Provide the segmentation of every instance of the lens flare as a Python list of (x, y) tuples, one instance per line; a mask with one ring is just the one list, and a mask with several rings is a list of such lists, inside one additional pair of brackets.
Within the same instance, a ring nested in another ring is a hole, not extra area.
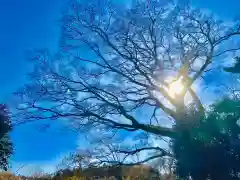
[(168, 88), (168, 92), (170, 96), (174, 98), (174, 96), (175, 98), (177, 94), (178, 95), (182, 93), (184, 89), (184, 85), (182, 84), (182, 80), (181, 78), (177, 80), (172, 82), (172, 84), (171, 82)]

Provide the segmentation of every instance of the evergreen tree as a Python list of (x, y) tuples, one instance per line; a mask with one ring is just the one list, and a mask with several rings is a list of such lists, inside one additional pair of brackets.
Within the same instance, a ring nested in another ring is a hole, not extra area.
[(240, 100), (238, 99), (226, 98), (220, 101), (219, 101), (212, 105), (211, 109), (198, 126), (181, 134), (178, 138), (173, 141), (173, 150), (176, 156), (177, 163), (176, 164), (176, 171), (177, 175), (186, 180), (190, 175), (195, 180), (203, 180), (208, 179), (214, 180), (225, 179), (232, 180), (239, 179), (240, 167), (240, 141), (239, 137), (240, 129), (239, 125), (240, 111)]
[(11, 155), (13, 151), (13, 146), (9, 136), (9, 132), (10, 132), (12, 128), (10, 119), (8, 110), (7, 109), (6, 105), (2, 105), (1, 103), (0, 108), (0, 169), (2, 169), (7, 170), (9, 162), (8, 164), (9, 157), (11, 156)]

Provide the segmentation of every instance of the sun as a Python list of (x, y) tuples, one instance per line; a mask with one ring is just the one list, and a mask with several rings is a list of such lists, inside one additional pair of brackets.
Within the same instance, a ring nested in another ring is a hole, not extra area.
[(179, 79), (170, 83), (168, 89), (168, 94), (173, 98), (177, 96), (175, 95), (178, 95), (182, 93), (184, 89), (184, 85), (182, 83), (182, 78), (179, 78)]

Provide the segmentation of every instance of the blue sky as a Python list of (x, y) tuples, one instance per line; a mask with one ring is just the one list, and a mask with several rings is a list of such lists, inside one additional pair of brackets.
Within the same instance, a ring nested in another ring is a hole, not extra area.
[[(1, 63), (0, 70), (0, 85), (1, 83), (0, 98), (0, 102), (7, 102), (13, 92), (26, 81), (25, 75), (30, 69), (30, 63), (25, 60), (25, 50), (36, 48), (49, 48), (53, 53), (58, 49), (59, 32), (59, 25), (57, 21), (59, 20), (62, 8), (66, 2), (61, 0), (0, 0), (0, 59)], [(69, 133), (65, 131), (60, 131), (61, 126), (52, 124), (54, 131), (39, 132), (39, 125), (35, 123), (22, 126), (17, 128), (13, 131), (12, 136), (15, 146), (15, 153), (12, 159), (14, 163), (30, 163), (48, 161), (52, 160), (56, 156), (62, 153), (76, 148), (75, 140), (77, 140), (77, 135), (73, 133)]]
[[(13, 92), (26, 81), (24, 74), (30, 70), (31, 65), (25, 59), (25, 50), (36, 48), (43, 48), (48, 47), (53, 54), (58, 49), (59, 31), (60, 27), (57, 21), (60, 17), (61, 11), (64, 7), (66, 0), (0, 0), (0, 60), (1, 64), (0, 69), (0, 102), (7, 102)], [(79, 140), (79, 136), (75, 133), (62, 130), (62, 126), (56, 122), (51, 125), (50, 130), (43, 132), (39, 132), (39, 124), (35, 123), (33, 124), (23, 125), (15, 129), (12, 134), (13, 141), (15, 145), (15, 153), (12, 159), (13, 161), (13, 168), (16, 169), (19, 164), (46, 164), (46, 162), (51, 162), (56, 163), (56, 159), (63, 154), (67, 153), (84, 144)], [(239, 0), (227, 0), (192, 0), (195, 6), (211, 10), (212, 11), (222, 18), (231, 19), (240, 15), (240, 4)]]

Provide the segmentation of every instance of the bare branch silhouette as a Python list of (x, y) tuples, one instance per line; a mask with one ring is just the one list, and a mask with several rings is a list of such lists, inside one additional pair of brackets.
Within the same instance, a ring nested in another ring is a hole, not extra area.
[[(29, 75), (30, 83), (16, 93), (20, 100), (15, 116), (17, 124), (39, 120), (66, 120), (78, 130), (94, 131), (101, 136), (96, 130), (102, 129), (106, 132), (125, 132), (132, 133), (143, 132), (158, 136), (164, 136), (175, 139), (186, 125), (188, 129), (197, 123), (205, 114), (203, 105), (199, 96), (192, 87), (196, 80), (200, 78), (211, 65), (219, 56), (239, 49), (239, 47), (225, 47), (224, 44), (228, 41), (233, 41), (240, 33), (238, 24), (230, 27), (214, 18), (188, 6), (184, 7), (177, 4), (155, 0), (149, 2), (147, 8), (145, 2), (139, 1), (132, 1), (131, 7), (120, 7), (111, 2), (95, 0), (83, 3), (76, 1), (72, 2), (68, 11), (63, 15), (62, 22), (61, 53), (57, 56), (52, 56), (46, 51), (36, 51), (32, 59), (37, 63), (34, 71)], [(169, 93), (169, 86), (172, 82), (166, 82), (167, 77), (181, 78), (184, 86), (183, 92), (173, 97)], [(159, 154), (151, 156), (137, 163), (143, 163), (169, 154), (159, 148)], [(185, 100), (186, 94), (190, 94), (194, 107), (194, 119)], [(175, 126), (170, 127), (163, 123), (164, 116), (174, 121)], [(141, 117), (138, 113), (147, 111), (151, 116)], [(141, 149), (136, 149), (127, 154), (131, 154)], [(152, 147), (143, 147), (144, 151)], [(198, 64), (197, 69), (194, 64)]]

